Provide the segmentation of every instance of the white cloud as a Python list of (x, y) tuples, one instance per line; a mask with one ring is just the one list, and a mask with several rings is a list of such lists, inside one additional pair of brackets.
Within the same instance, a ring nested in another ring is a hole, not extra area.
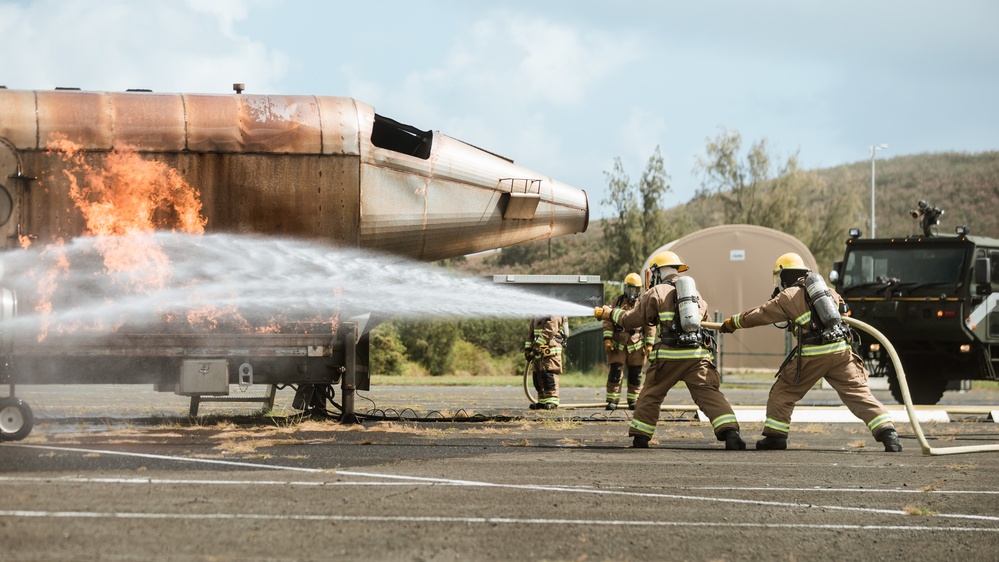
[(0, 2), (0, 33), (10, 45), (24, 46), (21, 52), (0, 58), (0, 78), (10, 88), (45, 89), (57, 86), (73, 86), (93, 90), (119, 90), (127, 88), (149, 88), (159, 91), (228, 92), (233, 82), (246, 82), (251, 91), (262, 92), (274, 89), (289, 67), (289, 59), (285, 54), (234, 32), (232, 23), (246, 17), (246, 4), (235, 0), (194, 9), (185, 4), (169, 2), (135, 2), (120, 0), (78, 0), (71, 2), (41, 0), (25, 5)]

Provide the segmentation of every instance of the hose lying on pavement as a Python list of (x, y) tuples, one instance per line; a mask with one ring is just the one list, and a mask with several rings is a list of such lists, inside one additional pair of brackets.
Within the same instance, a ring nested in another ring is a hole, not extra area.
[[(525, 394), (531, 404), (537, 403), (537, 398), (531, 393), (531, 384), (528, 382), (531, 376), (531, 368), (532, 366), (530, 361), (526, 361), (523, 373), (523, 386)], [(595, 408), (604, 409), (608, 403), (600, 402), (598, 403), (561, 403), (557, 409), (591, 409)], [(660, 411), (696, 411), (698, 407), (694, 406), (661, 405)]]
[[(912, 403), (903, 368), (895, 349), (885, 336), (875, 328), (864, 322), (850, 317), (842, 317), (847, 324), (870, 334), (886, 349), (894, 365), (905, 406), (911, 425), (924, 454), (931, 455), (942, 455), (977, 452), (990, 452), (999, 451), (999, 445), (982, 445), (935, 448), (930, 446), (922, 430)], [(722, 323), (709, 322), (701, 322), (702, 326), (708, 329), (719, 329)]]

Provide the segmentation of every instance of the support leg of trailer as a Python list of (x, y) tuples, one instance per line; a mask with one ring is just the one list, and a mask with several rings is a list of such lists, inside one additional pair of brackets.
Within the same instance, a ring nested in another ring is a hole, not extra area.
[(268, 388), (267, 392), (265, 396), (265, 402), (267, 411), (269, 412), (273, 411), (274, 404), (276, 396), (276, 385), (270, 384)]
[(360, 423), (354, 411), (354, 402), (356, 387), (356, 376), (358, 328), (357, 324), (353, 322), (344, 322), (342, 329), (342, 335), (344, 342), (345, 355), (344, 368), (341, 379), (342, 401), (343, 411), (340, 419), (341, 423), (350, 424), (356, 424)]

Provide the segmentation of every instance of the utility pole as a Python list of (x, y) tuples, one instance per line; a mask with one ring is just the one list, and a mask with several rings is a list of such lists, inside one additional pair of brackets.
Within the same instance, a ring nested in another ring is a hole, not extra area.
[(880, 144), (870, 147), (871, 161), (871, 218), (870, 222), (871, 230), (871, 238), (876, 238), (875, 206), (875, 157), (877, 150), (889, 148), (886, 144)]

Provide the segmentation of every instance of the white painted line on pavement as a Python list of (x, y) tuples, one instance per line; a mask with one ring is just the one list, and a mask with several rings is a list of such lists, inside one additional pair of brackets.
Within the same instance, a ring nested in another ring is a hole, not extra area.
[(981, 532), (990, 533), (999, 532), (999, 528), (988, 528), (916, 525), (799, 524), (714, 522), (606, 520), (524, 518), (397, 516), (271, 514), (225, 513), (196, 514), (192, 513), (143, 513), (121, 512), (2, 510), (0, 514), (2, 518), (82, 518), (198, 520), (304, 521), (327, 522), (363, 522), (501, 524), (516, 524), (535, 525), (539, 524), (596, 526), (602, 525), (652, 527), (756, 528), (773, 529), (903, 531)]
[(320, 487), (347, 486), (412, 486), (421, 484), (410, 482), (350, 482), (304, 481), (246, 480), (188, 479), (174, 479), (134, 477), (128, 478), (98, 477), (36, 477), (0, 476), (0, 484), (7, 483), (40, 483), (49, 485), (62, 483), (75, 484), (137, 484), (160, 485), (229, 485), (252, 486), (297, 486)]
[(285, 470), (317, 473), (328, 472), (330, 470), (287, 466), (250, 463), (244, 462), (162, 455), (129, 452), (55, 446), (49, 446), (14, 443), (4, 443), (2, 447), (16, 447), (58, 451), (80, 452), (84, 453), (126, 456), (142, 458), (200, 463), (278, 470)]
[[(44, 477), (4, 476), (0, 475), (0, 483), (37, 483), (46, 484), (69, 483), (175, 485), (234, 485), (257, 486), (295, 486), (318, 487), (361, 486), (378, 487), (382, 486), (447, 485), (462, 485), (432, 482), (392, 482), (374, 481), (368, 482), (320, 481), (243, 480), (191, 479), (144, 478), (140, 477), (123, 478), (109, 477)], [(999, 495), (999, 490), (943, 490), (937, 489), (927, 490), (892, 488), (886, 489), (864, 488), (777, 487), (703, 486), (676, 486), (676, 489), (687, 490), (757, 492), (819, 492), (881, 494), (931, 494), (954, 495)], [(564, 486), (573, 489), (595, 489), (591, 486)]]
[[(559, 486), (505, 484), (485, 482), (399, 475), (343, 471), (339, 470), (335, 472), (340, 475), (361, 476), (376, 478), (411, 480), (421, 482), (434, 482), (479, 487), (495, 487), (541, 491), (584, 493), (602, 495), (616, 495), (625, 496), (700, 501), (712, 503), (725, 503), (758, 505), (839, 511), (851, 511), (864, 513), (909, 516), (904, 510), (882, 509), (832, 505), (825, 505), (732, 498), (720, 498), (649, 492), (632, 492), (628, 491), (578, 488)], [(949, 514), (939, 513), (933, 517), (967, 519), (989, 521), (999, 521), (999, 516), (963, 514)]]
[[(863, 423), (860, 419), (847, 409), (802, 409), (793, 410), (791, 418), (791, 423)], [(733, 408), (737, 421), (741, 423), (761, 423), (766, 421), (766, 409), (744, 409), (736, 407)], [(950, 417), (945, 409), (934, 410), (920, 410), (916, 412), (918, 421), (925, 423), (950, 423)], [(910, 422), (908, 414), (904, 409), (887, 408), (888, 413), (892, 416), (893, 422), (906, 423)], [(701, 421), (710, 419), (699, 409), (696, 414)]]

